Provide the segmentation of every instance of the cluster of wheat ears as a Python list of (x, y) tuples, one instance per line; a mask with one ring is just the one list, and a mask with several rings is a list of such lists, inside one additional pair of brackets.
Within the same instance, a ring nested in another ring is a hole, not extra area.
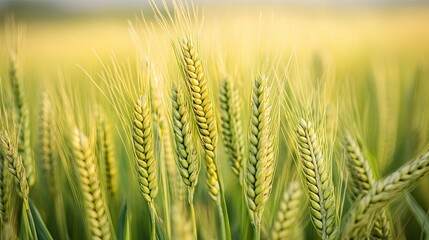
[[(20, 37), (10, 37), (8, 81), (2, 81), (2, 106), (0, 144), (0, 227), (1, 239), (133, 239), (140, 235), (144, 239), (204, 239), (214, 237), (221, 239), (301, 239), (307, 238), (305, 229), (312, 229), (322, 239), (392, 239), (399, 235), (388, 206), (393, 200), (404, 197), (429, 171), (429, 151), (424, 151), (413, 160), (407, 161), (394, 172), (380, 177), (357, 136), (347, 129), (336, 131), (327, 122), (333, 120), (321, 103), (301, 104), (297, 102), (306, 98), (282, 89), (292, 90), (267, 69), (254, 74), (249, 93), (246, 97), (238, 86), (238, 81), (225, 76), (220, 82), (212, 80), (206, 70), (196, 39), (189, 33), (174, 33), (169, 36), (174, 38), (173, 51), (180, 74), (162, 78), (148, 57), (141, 63), (142, 69), (139, 74), (125, 73), (119, 65), (105, 66), (99, 82), (91, 78), (107, 104), (93, 104), (94, 100), (68, 91), (68, 87), (52, 87), (42, 94), (38, 119), (32, 118), (23, 80), (20, 73), (17, 43)], [(169, 18), (177, 31), (179, 23), (186, 27), (193, 13), (188, 6), (178, 6), (177, 17)], [(344, 166), (335, 167), (328, 134), (336, 134), (332, 142), (340, 143)], [(283, 144), (291, 151), (286, 177), (282, 176), (284, 161), (279, 159)], [(154, 6), (158, 21), (164, 28), (168, 28), (168, 17)], [(19, 35), (18, 27), (10, 19), (8, 34)], [(35, 144), (30, 143), (33, 130), (30, 126), (37, 126), (38, 137)], [(88, 117), (82, 117), (87, 105), (91, 105)], [(201, 188), (198, 182), (205, 178), (206, 186)], [(228, 173), (221, 167), (229, 163)], [(129, 193), (138, 189), (140, 196)], [(351, 202), (346, 210), (344, 201)], [(270, 200), (274, 194), (278, 200)]]

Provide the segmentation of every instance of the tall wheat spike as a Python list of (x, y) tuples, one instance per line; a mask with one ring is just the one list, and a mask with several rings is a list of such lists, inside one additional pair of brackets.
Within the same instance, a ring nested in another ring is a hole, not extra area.
[(158, 192), (156, 162), (154, 156), (153, 141), (153, 133), (151, 111), (146, 98), (141, 96), (134, 104), (134, 113), (133, 136), (133, 141), (136, 158), (136, 166), (140, 188), (140, 190), (145, 200), (149, 203), (153, 202)]
[(217, 127), (215, 119), (213, 105), (209, 95), (208, 84), (199, 54), (192, 40), (186, 38), (181, 45), (181, 57), (183, 70), (192, 101), (192, 106), (197, 125), (198, 132), (205, 152), (205, 161), (207, 176), (207, 182), (210, 194), (214, 201), (218, 201), (220, 190), (220, 186), (218, 172), (215, 155), (216, 155), (217, 136)]
[(19, 138), (18, 149), (19, 153), (23, 158), (29, 185), (33, 186), (36, 180), (36, 170), (34, 160), (31, 152), (30, 139), (29, 114), (27, 106), (25, 102), (25, 97), (22, 80), (18, 74), (18, 62), (17, 57), (13, 52), (10, 56), (9, 76), (11, 84), (17, 116), (17, 120), (19, 123)]
[[(352, 199), (355, 200), (359, 195), (364, 194), (368, 192), (375, 182), (374, 174), (368, 162), (364, 157), (359, 146), (354, 140), (348, 132), (345, 137), (346, 163), (349, 172), (351, 176), (351, 185)], [(389, 222), (387, 213), (385, 208), (380, 213), (375, 219), (372, 231), (372, 237), (375, 239), (389, 239), (391, 236), (390, 222)]]
[(18, 192), (21, 197), (22, 197), (25, 209), (29, 211), (28, 198), (30, 187), (27, 178), (26, 173), (21, 156), (19, 155), (17, 150), (16, 145), (12, 144), (7, 132), (3, 130), (0, 134), (0, 140), (1, 152), (6, 160), (8, 164), (9, 170), (12, 175), (15, 179), (19, 187)]
[(102, 159), (104, 168), (103, 171), (104, 177), (106, 181), (106, 187), (108, 192), (110, 196), (114, 196), (117, 192), (118, 188), (117, 165), (115, 157), (115, 152), (113, 140), (111, 134), (111, 130), (106, 118), (103, 113), (99, 112), (97, 116), (98, 118), (97, 131), (100, 142), (100, 146), (102, 155)]
[(251, 104), (251, 117), (249, 131), (249, 155), (246, 166), (245, 179), (245, 191), (247, 199), (247, 204), (252, 222), (256, 230), (256, 234), (260, 234), (260, 225), (263, 212), (265, 205), (268, 200), (272, 186), (274, 170), (274, 159), (273, 136), (270, 130), (270, 109), (268, 100), (269, 92), (267, 85), (267, 78), (261, 75), (255, 79), (252, 93)]
[(415, 186), (418, 181), (429, 173), (429, 151), (426, 151), (416, 159), (408, 163), (404, 164), (401, 168), (384, 178), (375, 183), (368, 192), (360, 197), (350, 211), (348, 218), (345, 222), (345, 225), (342, 231), (342, 239), (349, 239), (365, 237), (366, 230), (374, 217), (375, 212), (398, 197), (398, 195), (403, 194)]
[(53, 156), (54, 134), (53, 129), (52, 108), (51, 103), (46, 92), (43, 94), (40, 113), (40, 139), (39, 137), (40, 145), (41, 157), (43, 161), (43, 166), (45, 173), (45, 177), (49, 186), (53, 188), (55, 179), (54, 174), (55, 169)]
[(307, 187), (307, 192), (310, 202), (310, 210), (312, 222), (316, 229), (319, 235), (323, 239), (334, 239), (336, 236), (336, 215), (334, 191), (332, 180), (329, 171), (329, 167), (322, 154), (321, 147), (315, 131), (311, 123), (302, 119), (301, 119), (298, 125), (297, 132), (297, 139), (303, 178)]
[(191, 197), (198, 182), (198, 177), (200, 168), (200, 164), (197, 157), (191, 130), (189, 115), (188, 110), (182, 90), (179, 86), (179, 88), (173, 87), (172, 93), (173, 125), (177, 158), (177, 165), (180, 174), (185, 185), (189, 188), (190, 196)]
[(79, 130), (75, 127), (73, 137), (73, 151), (80, 183), (84, 200), (87, 220), (89, 224), (91, 236), (92, 239), (111, 239), (112, 237), (109, 220), (108, 211), (102, 195), (102, 190), (99, 178), (97, 165), (94, 152), (92, 151), (92, 147), (86, 136)]
[(299, 233), (300, 235), (299, 229), (302, 223), (300, 221), (302, 209), (301, 205), (304, 199), (302, 189), (300, 183), (297, 181), (292, 181), (285, 189), (282, 199), (280, 201), (277, 211), (276, 217), (274, 221), (271, 233), (271, 239), (275, 240), (284, 239), (300, 239)]
[(224, 79), (221, 84), (220, 89), (220, 94), (219, 98), (220, 100), (221, 118), (222, 134), (225, 147), (229, 156), (233, 172), (238, 176), (240, 176), (241, 167), (244, 156), (244, 142), (242, 129), (242, 125), (240, 117), (240, 99), (238, 93), (238, 91), (234, 88), (230, 79)]

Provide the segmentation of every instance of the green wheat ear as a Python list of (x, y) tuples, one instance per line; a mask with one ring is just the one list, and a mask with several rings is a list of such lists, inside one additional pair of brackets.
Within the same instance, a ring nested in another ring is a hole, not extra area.
[(403, 194), (416, 185), (418, 181), (429, 173), (429, 152), (427, 151), (411, 162), (405, 164), (399, 169), (388, 176), (376, 182), (366, 194), (362, 195), (356, 202), (350, 211), (349, 215), (342, 230), (342, 239), (353, 239), (365, 237), (368, 227), (372, 221), (377, 210), (382, 208), (389, 203), (398, 197), (398, 195)]
[(0, 142), (1, 152), (4, 158), (6, 159), (10, 173), (13, 175), (19, 187), (18, 192), (23, 199), (26, 210), (29, 210), (28, 199), (30, 187), (28, 182), (24, 165), (21, 156), (20, 156), (16, 147), (11, 141), (7, 132), (3, 131), (4, 132), (0, 132)]
[(133, 142), (136, 159), (135, 163), (137, 172), (140, 192), (148, 203), (152, 203), (157, 195), (158, 191), (157, 178), (157, 171), (156, 162), (154, 156), (154, 144), (151, 111), (146, 98), (142, 96), (135, 102), (133, 116), (134, 114), (133, 125)]
[(261, 75), (256, 78), (253, 88), (251, 102), (251, 117), (249, 131), (249, 156), (247, 162), (245, 176), (245, 191), (247, 199), (247, 205), (251, 219), (257, 232), (260, 224), (264, 208), (269, 198), (272, 187), (272, 183), (274, 172), (274, 162), (275, 160), (273, 136), (270, 129), (270, 110), (268, 98), (267, 78)]
[(198, 177), (200, 169), (200, 163), (197, 157), (191, 130), (189, 115), (188, 110), (184, 96), (181, 88), (177, 88), (173, 86), (172, 93), (173, 125), (177, 158), (177, 162), (176, 164), (179, 170), (179, 172), (185, 185), (189, 188), (190, 196), (192, 200), (192, 194), (198, 182)]
[(220, 93), (219, 100), (220, 98), (221, 119), (222, 133), (224, 144), (228, 154), (231, 164), (233, 172), (238, 176), (240, 175), (241, 167), (244, 156), (244, 142), (242, 128), (242, 124), (240, 118), (240, 100), (237, 89), (234, 88), (230, 79), (224, 79), (221, 84), (220, 89)]
[(36, 169), (33, 156), (31, 151), (30, 136), (30, 125), (29, 113), (27, 105), (25, 101), (25, 97), (22, 80), (18, 74), (18, 63), (17, 56), (13, 53), (10, 57), (9, 76), (12, 88), (16, 112), (17, 120), (19, 124), (19, 128), (18, 135), (19, 140), (18, 149), (19, 153), (23, 158), (23, 163), (25, 167), (29, 185), (32, 186), (36, 183)]
[[(367, 193), (375, 183), (375, 180), (373, 172), (368, 162), (363, 155), (359, 146), (354, 140), (348, 132), (345, 137), (346, 163), (349, 172), (351, 176), (351, 185), (352, 199), (355, 200), (359, 195)], [(391, 233), (390, 224), (386, 210), (387, 209), (382, 209), (379, 215), (376, 216), (372, 230), (371, 236), (375, 239), (388, 239), (391, 237)]]
[(334, 190), (332, 180), (329, 171), (329, 167), (322, 154), (322, 149), (320, 145), (315, 131), (311, 123), (302, 119), (297, 126), (297, 139), (300, 159), (302, 170), (301, 172), (307, 187), (307, 192), (310, 202), (310, 211), (312, 222), (318, 233), (322, 239), (334, 239), (336, 236), (336, 216)]

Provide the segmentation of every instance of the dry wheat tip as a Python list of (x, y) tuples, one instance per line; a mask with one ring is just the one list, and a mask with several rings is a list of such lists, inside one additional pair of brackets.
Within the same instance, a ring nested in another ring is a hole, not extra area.
[(192, 134), (190, 123), (188, 110), (184, 96), (181, 87), (177, 88), (173, 86), (172, 93), (173, 126), (176, 150), (177, 160), (177, 166), (183, 181), (192, 193), (198, 181), (198, 177), (200, 168), (200, 164), (197, 157), (193, 139)]
[(205, 152), (205, 161), (207, 176), (207, 182), (210, 194), (213, 200), (217, 201), (220, 189), (217, 166), (215, 160), (217, 137), (217, 129), (212, 102), (209, 95), (208, 84), (199, 54), (194, 44), (191, 40), (185, 39), (181, 45), (181, 52), (183, 72), (191, 98), (192, 107), (197, 125), (198, 132)]
[(299, 154), (301, 164), (301, 171), (307, 190), (306, 191), (310, 201), (310, 208), (311, 220), (319, 235), (323, 239), (334, 239), (336, 234), (335, 201), (333, 183), (329, 171), (329, 167), (322, 154), (322, 149), (320, 145), (315, 131), (311, 123), (302, 119), (301, 119), (297, 128), (297, 138)]
[(152, 203), (157, 195), (158, 190), (157, 181), (157, 172), (156, 161), (154, 157), (154, 146), (152, 120), (150, 107), (146, 98), (143, 96), (138, 98), (134, 105), (133, 117), (133, 141), (135, 156), (136, 157), (135, 162), (140, 191), (144, 198), (148, 203)]

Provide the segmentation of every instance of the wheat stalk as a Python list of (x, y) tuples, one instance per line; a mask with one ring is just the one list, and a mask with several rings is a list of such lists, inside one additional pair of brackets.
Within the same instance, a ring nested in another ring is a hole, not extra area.
[(277, 214), (275, 219), (273, 225), (271, 233), (271, 239), (275, 240), (284, 239), (296, 239), (300, 237), (299, 234), (300, 233), (297, 229), (301, 228), (300, 218), (301, 210), (301, 205), (304, 199), (303, 198), (302, 190), (299, 181), (292, 181), (287, 187), (284, 192), (281, 200), (277, 209)]
[(228, 154), (231, 164), (233, 172), (238, 176), (240, 176), (242, 161), (244, 154), (244, 142), (240, 117), (240, 99), (237, 90), (233, 88), (231, 80), (226, 79), (222, 81), (220, 88), (220, 93), (219, 100), (220, 98), (221, 119), (222, 133), (224, 144)]
[(318, 233), (322, 239), (334, 239), (336, 235), (336, 222), (334, 189), (331, 177), (329, 171), (329, 167), (322, 154), (322, 150), (314, 129), (311, 123), (301, 119), (298, 125), (297, 131), (297, 139), (300, 159), (302, 170), (302, 175), (305, 181), (307, 188), (307, 192), (310, 202), (310, 210), (312, 222)]
[(245, 179), (245, 191), (247, 198), (247, 205), (250, 215), (251, 220), (255, 228), (257, 238), (259, 238), (260, 230), (260, 225), (263, 212), (265, 205), (268, 200), (272, 186), (272, 182), (274, 171), (274, 159), (273, 136), (270, 130), (270, 109), (268, 99), (269, 95), (267, 85), (267, 78), (261, 75), (256, 78), (252, 91), (251, 106), (251, 117), (249, 131), (249, 155), (246, 166)]
[[(370, 166), (368, 162), (364, 157), (359, 147), (352, 137), (347, 133), (345, 137), (346, 163), (349, 172), (351, 176), (351, 183), (352, 199), (355, 200), (359, 195), (364, 194), (368, 192), (375, 182), (374, 175)], [(386, 209), (383, 209), (380, 213), (375, 219), (372, 231), (372, 237), (376, 239), (389, 239), (391, 234), (390, 225), (387, 214)]]
[(29, 185), (32, 186), (35, 184), (36, 178), (36, 172), (34, 160), (31, 152), (30, 139), (29, 114), (27, 106), (25, 102), (24, 95), (23, 84), (21, 79), (18, 75), (18, 63), (17, 58), (15, 54), (11, 54), (10, 57), (9, 76), (12, 88), (12, 89), (17, 117), (19, 124), (18, 139), (19, 137), (18, 146), (18, 152), (23, 158)]
[(73, 151), (80, 183), (84, 200), (87, 218), (90, 227), (91, 237), (93, 239), (110, 239), (112, 236), (109, 221), (108, 210), (103, 199), (101, 186), (99, 178), (97, 165), (93, 151), (91, 150), (91, 146), (86, 136), (82, 132), (75, 128), (73, 138)]
[(103, 170), (104, 177), (106, 182), (106, 188), (110, 196), (114, 196), (117, 192), (118, 188), (117, 169), (117, 165), (115, 157), (115, 152), (114, 145), (111, 134), (111, 130), (108, 122), (103, 113), (99, 112), (97, 115), (98, 120), (97, 129), (98, 134), (97, 135), (99, 139), (104, 169)]
[(375, 212), (396, 198), (416, 185), (417, 182), (423, 177), (429, 173), (429, 152), (425, 152), (416, 159), (410, 162), (405, 164), (398, 170), (374, 184), (369, 191), (358, 199), (350, 212), (342, 233), (342, 239), (349, 239), (363, 237), (366, 232), (365, 229), (371, 223), (374, 216)]
[(29, 211), (28, 198), (30, 187), (27, 178), (26, 173), (21, 156), (18, 153), (16, 146), (12, 144), (8, 135), (7, 131), (2, 131), (0, 134), (0, 139), (1, 151), (8, 164), (10, 173), (13, 175), (19, 187), (18, 191), (24, 202), (24, 207)]

